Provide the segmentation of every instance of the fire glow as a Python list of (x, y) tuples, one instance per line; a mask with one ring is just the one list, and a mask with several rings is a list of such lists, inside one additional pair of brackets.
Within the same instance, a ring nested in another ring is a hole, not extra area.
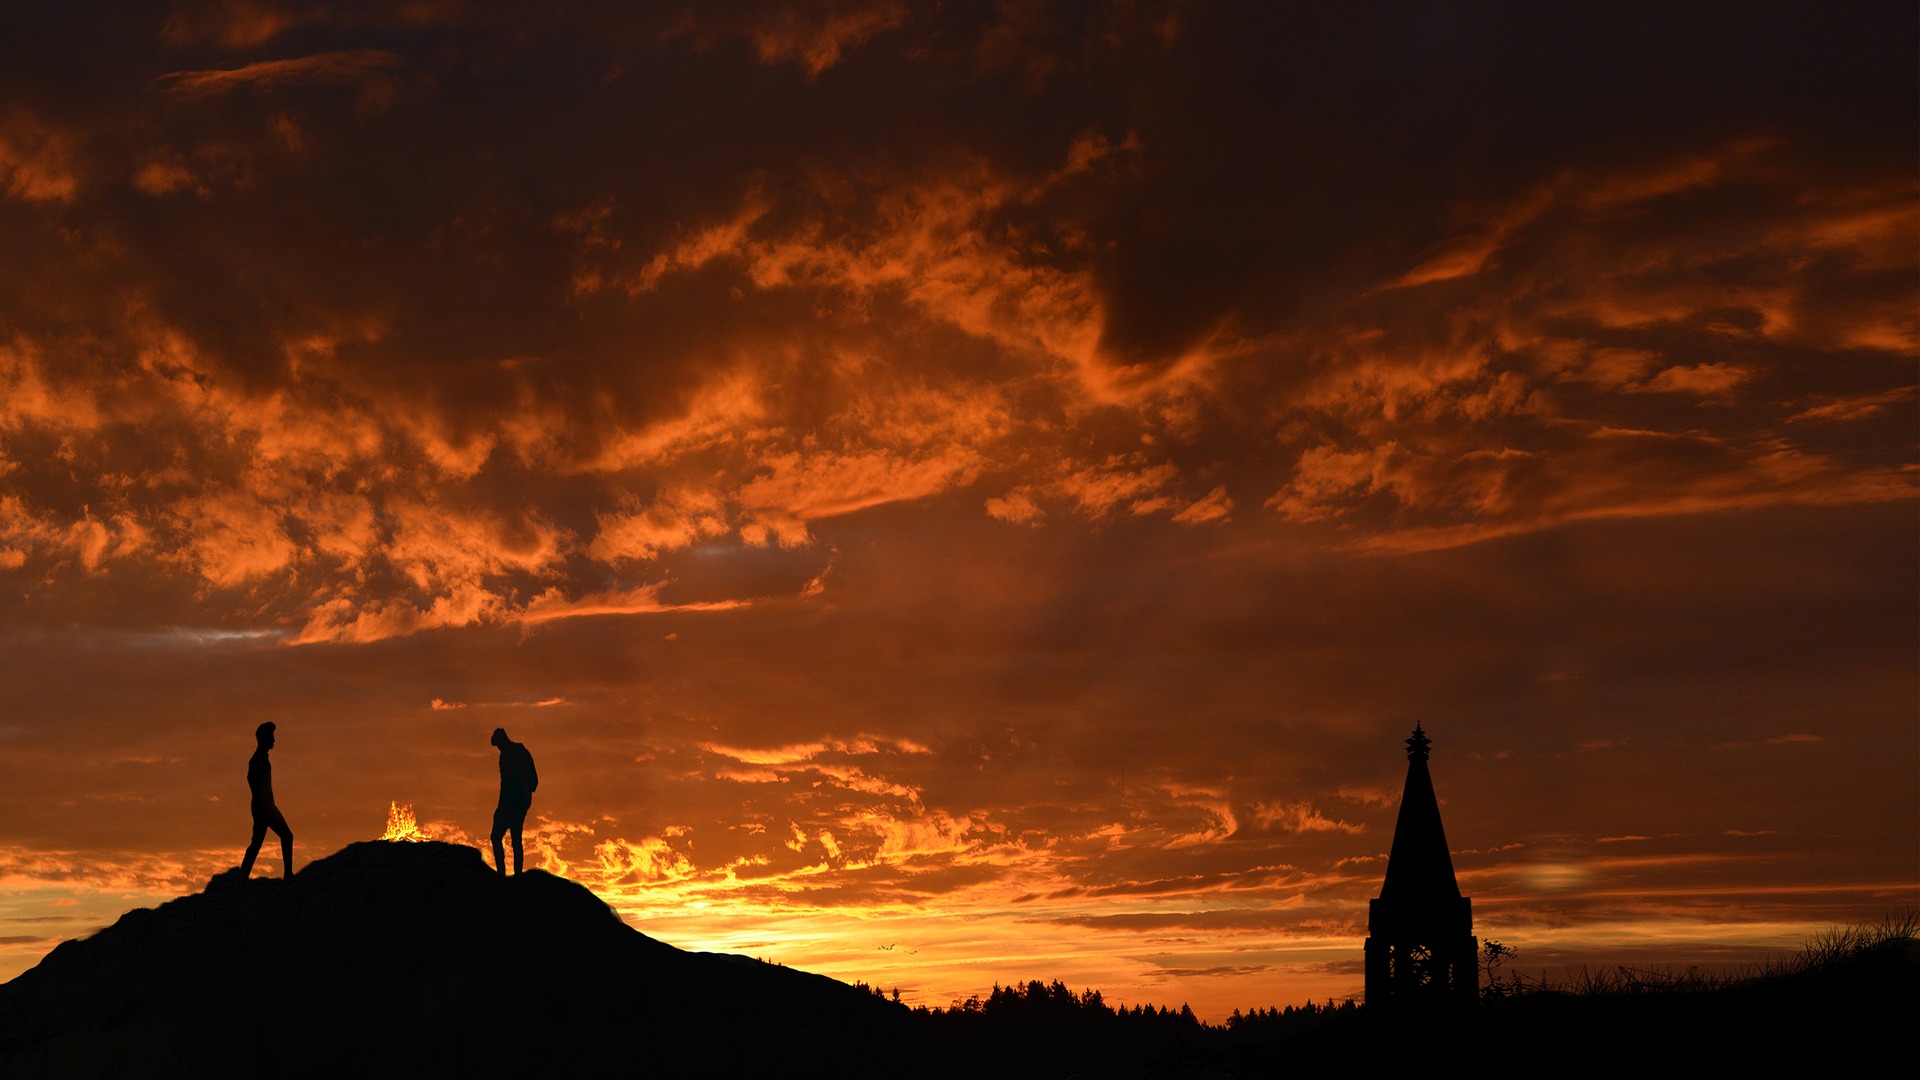
[(403, 842), (423, 842), (431, 839), (419, 829), (411, 803), (403, 805), (391, 801), (388, 820), (385, 833), (379, 838), (384, 841)]

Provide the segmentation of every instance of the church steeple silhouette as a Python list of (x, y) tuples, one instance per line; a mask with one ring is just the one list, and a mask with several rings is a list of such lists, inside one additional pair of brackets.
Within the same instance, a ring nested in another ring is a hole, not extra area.
[(1368, 933), (1365, 945), (1365, 999), (1370, 1005), (1454, 998), (1472, 1000), (1477, 996), (1478, 944), (1472, 933), (1471, 900), (1460, 895), (1427, 762), (1431, 743), (1418, 724), (1406, 742), (1409, 765), (1381, 896), (1370, 901)]

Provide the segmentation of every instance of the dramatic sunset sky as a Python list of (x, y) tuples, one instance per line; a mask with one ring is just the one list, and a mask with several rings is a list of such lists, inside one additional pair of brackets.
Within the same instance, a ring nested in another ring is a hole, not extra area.
[(1920, 903), (1920, 182), (1914, 4), (1849, 4), (599, 3), (295, 0), (27, 3), (0, 16), (0, 979), (131, 909), (192, 891), (238, 860), (249, 830), (244, 772), (258, 722), (279, 722), (274, 780), (303, 864), (383, 831), (390, 802), (411, 803), (432, 835), (484, 843), (498, 778), (488, 733), (503, 725), (540, 763), (529, 861), (591, 886), (639, 929), (682, 948), (735, 950), (944, 1004), (1004, 981), (1060, 978), (1122, 1002), (1191, 1003), (1202, 1015), (1358, 993), (1367, 897), (1377, 894), (1415, 721), (1434, 738), (1432, 770), (1477, 932), (1517, 947), (1522, 968), (1744, 960)]

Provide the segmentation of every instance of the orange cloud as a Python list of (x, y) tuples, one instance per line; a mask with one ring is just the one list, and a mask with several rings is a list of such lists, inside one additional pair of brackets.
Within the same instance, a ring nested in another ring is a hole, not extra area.
[(795, 63), (814, 78), (841, 62), (843, 55), (881, 33), (901, 25), (907, 19), (907, 7), (898, 0), (835, 0), (829, 3), (797, 4), (782, 2), (750, 8), (731, 18), (709, 10), (685, 16), (677, 30), (708, 48), (727, 37), (743, 37), (751, 42), (757, 59), (766, 64)]
[(371, 90), (384, 87), (396, 71), (406, 66), (404, 57), (381, 49), (356, 49), (250, 63), (237, 68), (174, 72), (160, 78), (159, 83), (167, 92), (185, 98), (213, 97), (243, 90), (269, 92), (304, 84), (339, 84), (365, 86)]
[(1808, 407), (1788, 418), (1792, 422), (1812, 420), (1834, 422), (1861, 420), (1882, 414), (1888, 406), (1909, 400), (1920, 394), (1920, 385), (1900, 387), (1876, 393), (1827, 399)]
[(1724, 397), (1751, 377), (1751, 371), (1726, 363), (1712, 363), (1689, 366), (1680, 366), (1665, 368), (1643, 382), (1626, 388), (1630, 392), (1658, 392), (1683, 393), (1706, 399), (1712, 399)]
[(684, 487), (674, 489), (643, 510), (598, 515), (598, 530), (588, 550), (593, 557), (609, 562), (621, 559), (652, 560), (663, 552), (686, 547), (700, 539), (722, 535), (729, 531), (724, 503), (718, 493)]
[[(1654, 215), (1725, 185), (1779, 186), (1792, 182), (1777, 139), (1738, 143), (1722, 156), (1689, 158), (1614, 176), (1567, 174), (1502, 208), (1478, 211), (1472, 259), (1452, 253), (1391, 284), (1403, 293), (1397, 309), (1363, 307), (1383, 324), (1346, 326), (1300, 345), (1317, 356), (1316, 370), (1289, 410), (1299, 427), (1320, 437), (1294, 450), (1292, 476), (1266, 503), (1290, 522), (1337, 522), (1364, 546), (1377, 550), (1424, 550), (1600, 518), (1695, 513), (1793, 503), (1831, 504), (1910, 498), (1917, 490), (1904, 469), (1754, 436), (1748, 412), (1778, 407), (1762, 401), (1797, 348), (1903, 348), (1911, 327), (1883, 334), (1892, 294), (1876, 283), (1837, 302), (1813, 303), (1809, 278), (1760, 268), (1816, 258), (1840, 275), (1877, 274), (1891, 256), (1887, 236), (1913, 230), (1908, 192), (1873, 187), (1794, 198), (1781, 223), (1757, 231), (1708, 230), (1677, 216), (1669, 233), (1620, 233), (1620, 214)], [(1789, 404), (1776, 421), (1875, 416), (1882, 401), (1899, 399), (1904, 387)], [(1618, 395), (1674, 395), (1726, 411), (1721, 419), (1626, 403)], [(1593, 264), (1591, 272), (1571, 274), (1545, 262), (1535, 237), (1555, 229), (1559, 248)], [(1735, 358), (1699, 361), (1702, 340)], [(1474, 291), (1453, 291), (1447, 281), (1472, 276)]]
[(280, 512), (260, 501), (236, 494), (204, 497), (181, 504), (175, 513), (179, 528), (188, 536), (186, 554), (192, 559), (196, 572), (210, 584), (227, 588), (284, 569), (295, 558), (297, 550), (282, 528)]
[(231, 48), (249, 48), (264, 44), (288, 29), (320, 20), (324, 9), (317, 6), (299, 9), (269, 0), (185, 0), (174, 5), (161, 32), (162, 40), (176, 47), (210, 41)]
[(606, 437), (604, 448), (588, 466), (594, 470), (611, 472), (667, 462), (680, 456), (743, 439), (756, 431), (768, 412), (758, 381), (748, 369), (738, 369), (705, 382), (691, 397), (682, 412), (638, 430), (616, 429)]
[(1028, 491), (1016, 490), (1003, 497), (995, 497), (985, 500), (985, 508), (989, 516), (1014, 524), (1038, 525), (1045, 517), (1044, 512), (1034, 500)]
[(711, 601), (676, 604), (663, 603), (657, 597), (662, 586), (657, 584), (624, 591), (612, 591), (568, 598), (551, 589), (537, 596), (512, 618), (529, 626), (565, 618), (606, 615), (652, 614), (674, 611), (725, 611), (747, 606), (749, 602), (741, 600)]
[(0, 189), (18, 199), (38, 203), (70, 203), (80, 192), (78, 144), (72, 135), (48, 126), (22, 111), (0, 114)]
[(1311, 832), (1336, 832), (1357, 835), (1365, 830), (1365, 824), (1353, 824), (1329, 818), (1305, 801), (1259, 802), (1254, 807), (1254, 820), (1260, 827), (1298, 833)]

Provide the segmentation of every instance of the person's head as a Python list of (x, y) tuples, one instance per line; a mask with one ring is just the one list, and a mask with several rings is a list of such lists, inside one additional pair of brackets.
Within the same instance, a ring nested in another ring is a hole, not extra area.
[(276, 725), (273, 721), (261, 723), (256, 729), (256, 741), (262, 747), (270, 749), (274, 744)]
[(496, 728), (493, 732), (490, 741), (493, 746), (503, 748), (507, 745), (509, 741), (506, 733), (503, 728)]

